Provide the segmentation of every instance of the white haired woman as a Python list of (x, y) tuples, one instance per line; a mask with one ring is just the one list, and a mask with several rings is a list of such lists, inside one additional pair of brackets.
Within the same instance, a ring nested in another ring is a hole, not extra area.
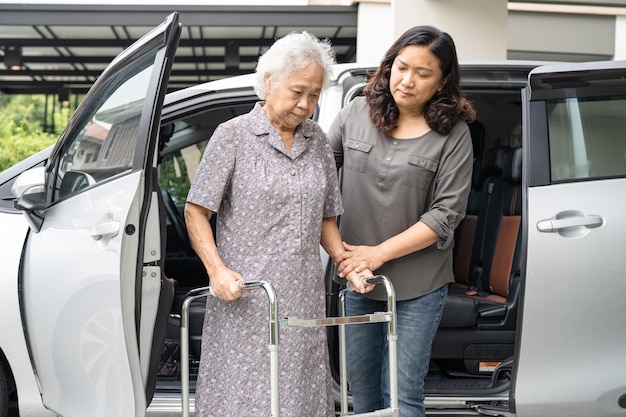
[[(258, 62), (255, 90), (261, 99), (250, 112), (220, 125), (211, 137), (187, 199), (185, 217), (192, 243), (206, 269), (216, 298), (207, 300), (201, 359), (195, 398), (196, 416), (240, 417), (270, 415), (270, 375), (267, 348), (267, 297), (263, 291), (251, 291), (243, 298), (236, 284), (238, 280), (267, 280), (277, 289), (281, 316), (325, 317), (325, 289), (319, 251), (319, 243), (335, 258), (344, 251), (335, 219), (343, 210), (333, 154), (323, 130), (311, 118), (323, 89), (328, 86), (334, 55), (332, 45), (304, 32), (290, 34), (274, 43)], [(280, 391), (281, 417), (329, 417), (334, 413), (325, 329), (289, 329), (281, 333)], [(217, 243), (208, 220), (217, 213)]]

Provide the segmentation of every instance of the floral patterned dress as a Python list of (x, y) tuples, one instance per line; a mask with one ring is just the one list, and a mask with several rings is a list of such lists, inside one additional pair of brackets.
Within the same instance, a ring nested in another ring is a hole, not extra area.
[[(188, 197), (189, 202), (205, 207), (217, 213), (217, 244), (219, 253), (226, 266), (239, 273), (247, 280), (262, 280), (270, 282), (276, 290), (280, 317), (317, 318), (325, 316), (325, 290), (319, 245), (322, 218), (340, 215), (343, 210), (333, 155), (326, 136), (318, 125), (308, 119), (298, 127), (291, 151), (287, 151), (281, 139), (262, 109), (262, 103), (257, 103), (251, 112), (233, 119), (219, 126), (210, 140)], [(257, 417), (271, 415), (268, 313), (268, 299), (264, 290), (256, 289), (236, 301), (225, 301), (208, 297), (202, 343), (202, 351), (195, 399), (196, 417)], [(281, 417), (329, 417), (335, 415), (325, 328), (289, 328), (281, 330), (280, 345), (280, 387)]]

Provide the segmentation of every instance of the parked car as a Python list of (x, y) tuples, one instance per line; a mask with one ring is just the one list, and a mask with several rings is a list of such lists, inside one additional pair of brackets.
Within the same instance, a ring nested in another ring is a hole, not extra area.
[[(257, 100), (250, 76), (235, 77), (165, 94), (169, 72), (181, 31), (176, 13), (113, 61), (82, 101), (57, 144), (0, 173), (0, 313), (4, 319), (0, 336), (0, 417), (15, 409), (22, 416), (175, 416), (181, 413), (180, 361), (190, 361), (192, 404), (204, 303), (195, 301), (190, 308), (191, 357), (180, 358), (179, 322), (181, 303), (188, 290), (207, 285), (207, 274), (190, 246), (182, 214), (184, 202), (206, 144), (217, 124), (248, 111)], [(626, 222), (621, 199), (626, 188), (626, 62), (607, 62), (545, 65), (528, 62), (462, 63), (462, 86), (477, 109), (477, 122), (471, 124), (475, 161), (472, 193), (466, 218), (456, 232), (455, 274), (441, 324), (435, 340), (426, 389), (427, 414), (463, 416), (614, 416), (626, 414), (626, 333), (622, 321), (626, 313), (626, 258), (622, 253)], [(375, 66), (355, 64), (337, 64), (331, 88), (322, 96), (313, 118), (327, 129), (341, 107), (360, 94)], [(321, 261), (327, 263), (327, 315), (337, 315), (338, 286), (332, 279), (335, 272), (322, 251)], [(335, 379), (338, 373), (336, 328), (329, 328), (329, 347)]]

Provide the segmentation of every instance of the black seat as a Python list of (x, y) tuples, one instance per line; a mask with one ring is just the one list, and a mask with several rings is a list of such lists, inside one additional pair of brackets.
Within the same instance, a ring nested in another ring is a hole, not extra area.
[(485, 129), (481, 122), (474, 120), (468, 124), (472, 140), (474, 161), (472, 175), (472, 183), (467, 206), (465, 219), (458, 226), (455, 231), (454, 262), (454, 267), (456, 282), (460, 287), (470, 287), (470, 269), (472, 250), (476, 236), (476, 231), (478, 216), (480, 205), (480, 197), (484, 179), (482, 165), (482, 158), (485, 136)]
[(483, 124), (479, 120), (475, 120), (468, 123), (468, 128), (469, 128), (473, 146), (473, 156), (475, 160), (482, 160), (485, 140), (485, 129)]
[(503, 319), (507, 312), (507, 302), (510, 291), (512, 275), (519, 272), (519, 265), (521, 213), (521, 166), (522, 148), (506, 148), (501, 151), (502, 155), (502, 174), (489, 182), (490, 196), (489, 207), (480, 214), (478, 223), (484, 227), (484, 235), (477, 238), (472, 252), (481, 252), (472, 267), (481, 269), (480, 278), (467, 292), (463, 287), (460, 291), (450, 291), (440, 327), (477, 327), (481, 318), (498, 318)]
[(487, 217), (495, 215), (491, 211), (496, 203), (499, 190), (493, 188), (500, 185), (496, 180), (501, 174), (504, 154), (509, 147), (500, 147), (489, 153), (488, 157), (484, 163), (480, 160), (475, 160), (472, 179), (472, 187), (469, 195), (466, 216), (455, 232), (454, 267), (455, 283), (450, 290), (454, 292), (463, 292), (474, 291), (479, 287), (482, 280), (483, 272), (484, 244), (487, 225)]
[(474, 291), (451, 290), (448, 296), (437, 335), (433, 344), (432, 359), (464, 359), (468, 372), (479, 373), (477, 364), (485, 360), (495, 360), (512, 355), (515, 341), (515, 329), (517, 313), (517, 290), (520, 274), (521, 240), (521, 196), (522, 148), (510, 148), (502, 152), (502, 175), (494, 179), (491, 198), (493, 203), (485, 217), (485, 232), (483, 250), (483, 276)]
[(498, 217), (494, 219), (488, 219), (488, 229), (489, 233), (485, 241), (485, 250), (486, 280), (476, 294), (469, 297), (478, 301), (477, 308), (479, 324), (482, 318), (486, 325), (492, 323), (503, 326), (514, 327), (514, 317), (507, 317), (514, 305), (516, 291), (514, 291), (520, 271), (521, 241), (521, 198), (522, 148), (518, 147), (513, 149), (504, 156), (504, 161), (502, 175), (499, 180), (501, 184), (501, 199), (498, 207), (500, 212)]

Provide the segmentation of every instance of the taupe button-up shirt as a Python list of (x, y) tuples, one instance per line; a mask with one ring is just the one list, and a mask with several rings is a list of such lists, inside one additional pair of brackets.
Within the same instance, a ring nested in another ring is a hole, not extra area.
[[(432, 131), (414, 139), (397, 139), (383, 135), (370, 121), (365, 97), (357, 97), (340, 112), (330, 128), (329, 135), (338, 168), (343, 167), (342, 189), (344, 213), (340, 220), (340, 229), (343, 240), (354, 245), (376, 245), (421, 221), (435, 231), (439, 237), (438, 242), (425, 249), (385, 263), (376, 273), (387, 275), (393, 282), (399, 300), (411, 299), (433, 291), (454, 280), (452, 262), (452, 252), (455, 228), (464, 217), (471, 183), (472, 165), (472, 142), (468, 127), (464, 122), (458, 122), (447, 137)], [(384, 299), (384, 289), (380, 288), (368, 294), (371, 298)]]

